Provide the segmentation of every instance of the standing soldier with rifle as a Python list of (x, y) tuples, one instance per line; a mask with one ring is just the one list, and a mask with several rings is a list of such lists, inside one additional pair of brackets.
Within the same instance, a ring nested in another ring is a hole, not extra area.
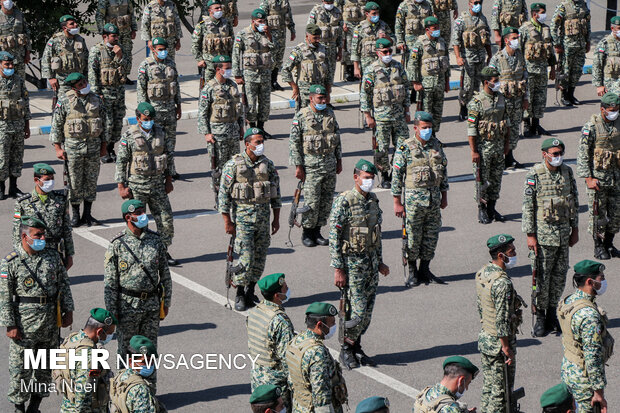
[(439, 21), (441, 36), (448, 45), (451, 41), (451, 35), (452, 29), (451, 14), (454, 19), (458, 18), (459, 14), (458, 9), (458, 4), (456, 0), (433, 0), (432, 3), (434, 15)]
[(527, 20), (528, 14), (526, 0), (494, 0), (490, 25), (494, 35), (494, 41), (500, 50), (503, 48), (502, 35), (503, 30), (507, 27), (511, 27), (520, 28)]
[(286, 28), (290, 33), (290, 42), (294, 41), (296, 37), (295, 30), (295, 24), (292, 15), (291, 7), (288, 0), (261, 0), (260, 7), (267, 15), (267, 23), (271, 34), (274, 47), (272, 50), (273, 56), (272, 55), (273, 64), (271, 72), (271, 91), (280, 91), (284, 90), (278, 83), (277, 79), (278, 73), (282, 65), (286, 42)]
[(315, 24), (320, 28), (321, 34), (321, 38), (320, 42), (327, 49), (328, 73), (329, 85), (334, 83), (335, 74), (337, 61), (342, 61), (343, 49), (344, 44), (343, 17), (341, 10), (334, 6), (334, 0), (324, 0), (321, 4), (315, 5), (311, 11), (308, 20), (308, 24)]
[[(223, 13), (222, 17), (226, 18), (232, 25), (233, 27), (237, 27), (238, 23), (238, 11), (237, 0), (220, 0), (219, 2), (222, 6)], [(203, 16), (208, 14), (208, 2), (211, 0), (203, 0), (201, 6), (201, 13)]]
[(365, 19), (364, 8), (368, 0), (337, 0), (337, 4), (343, 13), (343, 23), (344, 41), (342, 63), (345, 67), (345, 80), (349, 82), (355, 81), (353, 64), (351, 50), (353, 42), (353, 34), (359, 26)]
[(381, 60), (375, 52), (376, 48), (376, 41), (381, 38), (385, 39), (390, 41), (390, 48), (394, 37), (391, 29), (387, 23), (380, 19), (380, 7), (375, 1), (368, 1), (364, 7), (366, 19), (354, 30), (351, 46), (351, 59), (354, 65), (354, 75), (357, 79), (361, 79), (370, 65), (377, 60)]
[(611, 32), (599, 42), (594, 53), (594, 60), (592, 66), (592, 82), (596, 88), (598, 96), (603, 96), (606, 92), (620, 93), (620, 16), (613, 16), (610, 22), (611, 28)]
[(151, 0), (144, 8), (141, 23), (141, 39), (148, 42), (148, 47), (153, 48), (152, 39), (159, 38), (165, 39), (167, 45), (170, 45), (169, 54), (170, 60), (174, 62), (175, 58), (175, 51), (179, 51), (181, 47), (181, 39), (183, 36), (181, 22), (175, 2), (171, 0)]
[(22, 79), (26, 79), (25, 67), (31, 61), (31, 37), (29, 25), (25, 20), (22, 12), (17, 6), (16, 8), (12, 0), (2, 2), (0, 17), (0, 51), (7, 51), (15, 57), (14, 65), (17, 73)]

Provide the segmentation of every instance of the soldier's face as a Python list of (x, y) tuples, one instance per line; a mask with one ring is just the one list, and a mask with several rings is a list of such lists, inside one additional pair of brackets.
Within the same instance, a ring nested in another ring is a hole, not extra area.
[(228, 70), (232, 69), (232, 64), (229, 62), (221, 64), (220, 73), (223, 77), (225, 73)]
[(432, 122), (420, 121), (419, 121), (417, 125), (415, 123), (414, 126), (415, 135), (419, 137), (420, 133), (420, 130), (425, 129), (432, 128)]
[[(40, 239), (44, 240), (45, 238), (45, 230), (43, 229), (30, 227), (27, 233), (22, 235), (22, 238), (26, 238), (28, 237), (31, 239)], [(27, 239), (26, 241), (29, 245), (30, 243), (27, 242)]]
[(214, 13), (220, 11), (222, 11), (222, 7), (221, 4), (213, 4), (209, 9), (210, 14), (212, 17)]
[(104, 42), (106, 42), (112, 45), (114, 45), (118, 44), (118, 40), (119, 36), (118, 34), (104, 34), (103, 36)]
[(82, 79), (80, 80), (72, 86), (73, 89), (77, 91), (79, 91), (86, 87), (88, 83), (87, 80), (88, 79)]
[(438, 30), (440, 29), (439, 25), (432, 25), (425, 28), (425, 31), (430, 35), (433, 31)]
[(15, 66), (14, 65), (13, 61), (7, 60), (1, 62), (3, 70), (4, 69), (11, 69)]
[(505, 43), (507, 43), (511, 41), (519, 38), (519, 34), (517, 33), (509, 33), (505, 38)]
[(372, 173), (364, 171), (360, 171), (359, 175), (355, 174), (354, 175), (354, 180), (357, 186), (362, 186), (363, 180), (374, 179), (375, 175)]
[(482, 5), (482, 1), (478, 0), (470, 0), (469, 3), (470, 9), (473, 8), (474, 5)]
[(307, 43), (310, 44), (314, 45), (316, 47), (319, 45), (321, 36), (320, 34), (315, 35), (306, 33), (306, 37)]
[(371, 21), (374, 16), (379, 17), (380, 15), (380, 11), (378, 10), (370, 10), (372, 11), (367, 11), (365, 12), (367, 19), (367, 20)]
[(36, 185), (41, 186), (39, 187), (43, 186), (43, 183), (47, 181), (54, 180), (54, 175), (44, 175), (40, 177), (34, 177), (34, 181)]
[(310, 98), (314, 105), (319, 104), (323, 104), (327, 103), (327, 97), (326, 95), (318, 94), (314, 94), (310, 96)]
[(252, 151), (256, 150), (258, 146), (264, 143), (264, 139), (263, 136), (259, 135), (253, 135), (250, 140), (250, 141), (246, 143), (246, 148), (249, 148), (251, 152)]
[(153, 46), (153, 50), (156, 55), (158, 52), (166, 50), (168, 48), (164, 45), (155, 45), (157, 46)]
[(391, 48), (386, 48), (382, 49), (378, 49), (376, 52), (380, 60), (383, 56), (391, 55), (393, 51), (392, 50)]
[(76, 28), (78, 27), (78, 23), (74, 20), (68, 20), (63, 30), (68, 31), (71, 29)]
[(604, 119), (608, 119), (610, 117), (610, 113), (617, 112), (620, 110), (620, 106), (615, 106), (611, 107), (601, 107), (601, 113)]
[(252, 23), (255, 28), (262, 24), (266, 24), (267, 23), (266, 19), (254, 19), (253, 18)]
[(138, 217), (143, 214), (145, 213), (145, 209), (141, 207), (134, 210), (134, 212), (130, 213), (127, 214), (125, 220), (126, 218), (127, 222), (131, 222), (134, 223), (138, 221)]

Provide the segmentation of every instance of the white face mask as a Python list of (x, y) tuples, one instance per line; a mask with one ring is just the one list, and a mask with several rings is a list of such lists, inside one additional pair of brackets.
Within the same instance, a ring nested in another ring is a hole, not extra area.
[(508, 259), (508, 263), (504, 262), (506, 267), (506, 269), (510, 269), (516, 266), (517, 262), (517, 256), (512, 256), (514, 257), (507, 257)]
[(48, 193), (52, 191), (54, 187), (54, 181), (52, 178), (51, 180), (41, 181), (42, 183), (43, 184), (39, 186), (43, 192)]
[(518, 48), (519, 48), (519, 39), (514, 39), (510, 41), (509, 44), (512, 49), (515, 50)]
[(601, 285), (599, 289), (595, 289), (596, 292), (598, 296), (599, 296), (603, 295), (606, 291), (607, 287), (607, 281), (606, 279), (602, 281), (601, 280)]
[(325, 336), (324, 338), (327, 339), (331, 339), (329, 338), (333, 337), (336, 332), (338, 327), (337, 324), (334, 324), (334, 325), (330, 327), (329, 331)]
[(607, 112), (606, 115), (605, 115), (607, 119), (613, 121), (617, 119), (619, 114), (619, 111), (614, 111), (612, 112)]
[(87, 95), (90, 91), (90, 84), (88, 84), (82, 89), (79, 90), (80, 94), (85, 95)]
[(112, 48), (115, 46), (111, 44), (112, 43), (106, 42), (105, 44), (108, 48)]
[(12, 9), (14, 4), (12, 0), (5, 0), (4, 2), (3, 0), (3, 5), (6, 10), (10, 10)]
[(69, 34), (74, 35), (76, 35), (80, 33), (80, 28), (78, 27), (74, 28), (68, 30)]
[[(284, 299), (282, 299), (282, 304), (287, 303), (285, 302), (289, 301), (291, 293), (291, 289), (289, 288), (286, 293)], [(281, 295), (282, 295), (282, 293), (278, 293)]]
[(498, 82), (493, 85), (493, 87), (490, 87), (491, 91), (495, 92), (499, 91), (499, 90), (501, 86), (501, 82), (498, 81)]
[(374, 179), (362, 179), (362, 184), (360, 185), (360, 189), (365, 192), (368, 193), (372, 191), (374, 184)]
[(538, 15), (537, 20), (540, 23), (544, 23), (546, 21), (546, 17), (547, 17), (546, 13), (542, 13)]
[(255, 156), (259, 156), (263, 155), (264, 151), (264, 144), (260, 143), (262, 144), (257, 145), (255, 149), (254, 150), (250, 150), (254, 153)]
[(330, 11), (334, 8), (334, 4), (330, 3), (327, 3), (323, 4), (324, 8), (329, 11)]
[(223, 15), (223, 11), (219, 10), (221, 11), (216, 11), (213, 13), (213, 17), (216, 19), (220, 19)]
[(383, 63), (388, 64), (392, 61), (392, 55), (382, 55), (381, 58)]
[(466, 390), (464, 388), (462, 392), (458, 390), (460, 389), (460, 385), (457, 389), (456, 393), (455, 391), (455, 396), (458, 400), (459, 399), (462, 397)]
[(232, 76), (232, 69), (225, 69), (224, 74), (222, 76), (226, 79), (230, 79)]
[(616, 31), (614, 32), (616, 37), (620, 39), (620, 30), (618, 31)]
[(563, 156), (558, 156), (556, 157), (551, 157), (550, 161), (549, 159), (549, 164), (555, 167), (562, 165), (563, 161)]

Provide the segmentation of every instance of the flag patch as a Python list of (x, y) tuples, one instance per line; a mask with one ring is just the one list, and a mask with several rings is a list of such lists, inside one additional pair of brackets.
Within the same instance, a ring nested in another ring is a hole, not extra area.
[(584, 129), (583, 131), (583, 135), (589, 136), (589, 129)]
[(238, 35), (235, 39), (236, 42), (241, 42), (241, 37), (239, 36)]
[(201, 94), (201, 96), (199, 96), (203, 99), (206, 99), (208, 97), (207, 94)]
[(300, 122), (296, 119), (294, 119), (292, 123), (294, 125), (298, 125), (299, 123)]
[(0, 278), (2, 278), (6, 279), (8, 275), (8, 273), (3, 271), (3, 272), (0, 273)]
[(335, 225), (337, 229), (341, 229), (342, 227), (342, 225), (341, 224), (337, 224)]
[(372, 85), (374, 83), (368, 78), (366, 78), (365, 81), (368, 85)]
[(601, 53), (604, 53), (606, 51), (604, 49), (600, 48), (597, 50)]
[(146, 73), (145, 69), (141, 68), (139, 71), (140, 73), (145, 74)]
[(226, 177), (228, 180), (232, 180), (233, 178), (231, 175), (227, 174), (226, 173)]
[(61, 105), (62, 107), (61, 102), (57, 102), (56, 107), (61, 107)]
[(127, 141), (125, 140), (121, 140), (120, 143), (120, 145), (127, 146)]
[(16, 211), (14, 214), (14, 218), (17, 219), (21, 219), (21, 213)]
[(474, 123), (476, 121), (476, 117), (472, 115), (469, 115), (468, 118), (468, 122), (470, 122)]
[(400, 165), (396, 163), (395, 162), (393, 166), (396, 170), (400, 170), (401, 166), (402, 165)]
[(536, 185), (535, 179), (529, 178), (527, 180), (527, 185), (534, 186)]
[(292, 53), (290, 56), (289, 54), (289, 59), (293, 61), (295, 60), (295, 57)]

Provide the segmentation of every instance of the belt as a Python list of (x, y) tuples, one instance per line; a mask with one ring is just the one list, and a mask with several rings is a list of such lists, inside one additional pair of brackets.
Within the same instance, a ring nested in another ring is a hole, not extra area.
[(51, 303), (55, 303), (56, 301), (56, 296), (50, 297), (45, 296), (33, 297), (26, 297), (14, 295), (13, 302), (18, 303), (45, 304)]
[(127, 289), (123, 287), (120, 287), (120, 292), (123, 294), (141, 299), (142, 300), (146, 300), (146, 299), (151, 297), (158, 296), (158, 291), (157, 289), (149, 292), (143, 292), (132, 290)]

